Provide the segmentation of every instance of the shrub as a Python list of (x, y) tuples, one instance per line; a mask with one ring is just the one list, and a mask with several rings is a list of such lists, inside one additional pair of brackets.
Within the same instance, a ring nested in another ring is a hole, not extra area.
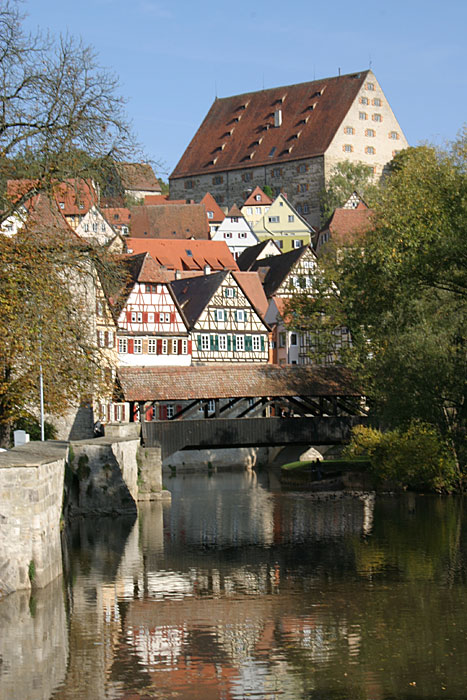
[(385, 432), (361, 426), (354, 428), (351, 441), (345, 452), (348, 457), (367, 455), (371, 465), (370, 470), (379, 482), (389, 481), (398, 487), (419, 491), (450, 492), (457, 486), (457, 474), (454, 456), (434, 426), (420, 422), (412, 422), (407, 429), (397, 429)]

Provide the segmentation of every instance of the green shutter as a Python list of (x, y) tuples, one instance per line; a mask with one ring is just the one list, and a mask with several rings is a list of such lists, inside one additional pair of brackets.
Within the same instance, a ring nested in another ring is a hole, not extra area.
[(198, 350), (201, 350), (201, 335), (198, 335), (197, 338), (197, 346)]
[(251, 351), (252, 349), (252, 338), (250, 335), (246, 335), (248, 336), (245, 336), (245, 350), (247, 351)]
[(228, 351), (230, 351), (232, 346), (231, 340), (231, 336), (229, 334), (227, 337), (227, 347)]
[(264, 336), (261, 336), (261, 351), (264, 351), (265, 344), (264, 340)]
[(214, 336), (215, 344), (215, 350), (218, 351), (219, 349), (219, 336), (217, 335)]
[(215, 340), (216, 336), (214, 335), (210, 335), (210, 351), (215, 350)]
[(232, 336), (233, 346), (233, 350), (235, 353), (236, 349), (236, 336), (234, 335)]

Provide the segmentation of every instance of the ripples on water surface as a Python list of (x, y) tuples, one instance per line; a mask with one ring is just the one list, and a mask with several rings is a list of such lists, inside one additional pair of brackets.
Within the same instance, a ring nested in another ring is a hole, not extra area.
[(270, 493), (266, 476), (243, 473), (178, 476), (169, 480), (173, 505), (141, 504), (138, 521), (99, 519), (76, 522), (69, 534), (65, 579), (34, 595), (15, 594), (0, 603), (0, 698), (7, 700), (111, 699), (144, 700), (151, 698), (212, 699), (382, 700), (414, 698), (467, 698), (467, 601), (465, 577), (467, 546), (463, 499), (407, 496), (392, 498), (355, 497), (315, 498), (303, 493)]

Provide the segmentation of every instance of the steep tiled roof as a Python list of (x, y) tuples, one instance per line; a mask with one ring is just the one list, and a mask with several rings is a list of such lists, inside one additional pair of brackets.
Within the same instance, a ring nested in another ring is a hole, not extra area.
[(206, 366), (172, 367), (119, 367), (118, 375), (124, 396), (126, 401), (171, 400), (192, 400), (206, 398), (220, 398), (278, 396), (358, 396), (361, 392), (355, 389), (351, 376), (344, 368), (333, 366), (329, 367), (311, 366), (280, 367), (275, 365), (245, 364), (238, 363)]
[(264, 289), (258, 274), (255, 272), (233, 272), (233, 276), (246, 296), (261, 318), (263, 318), (268, 308), (268, 301), (265, 294)]
[[(263, 191), (259, 186), (256, 186), (252, 193), (248, 196), (243, 205), (244, 206), (250, 206), (271, 205), (272, 201)], [(261, 199), (257, 201), (256, 197), (259, 195)]]
[(143, 205), (130, 207), (131, 215), (131, 237), (138, 237), (176, 239), (209, 239), (209, 227), (204, 206), (196, 204), (182, 204), (178, 205), (147, 206)]
[(363, 207), (358, 207), (355, 209), (337, 208), (334, 212), (327, 226), (324, 230), (328, 229), (335, 244), (340, 245), (350, 245), (372, 227), (372, 222), (373, 210)]
[(172, 281), (171, 286), (180, 307), (184, 313), (190, 328), (192, 328), (216, 291), (229, 272), (223, 271), (215, 273)]
[[(203, 122), (170, 177), (177, 178), (191, 175), (278, 163), (321, 155), (325, 152), (368, 75), (368, 70), (360, 73), (329, 78), (288, 86), (269, 89), (215, 100)], [(275, 113), (281, 109), (282, 124), (274, 127)]]
[(67, 222), (59, 209), (55, 200), (43, 192), (29, 201), (29, 205), (25, 228), (31, 231), (39, 232), (45, 239), (58, 236), (64, 239), (68, 239), (78, 243), (81, 240)]
[(146, 163), (118, 163), (116, 167), (121, 180), (122, 185), (125, 190), (132, 190), (139, 191), (141, 190), (152, 191), (156, 193), (161, 193), (161, 187), (156, 177), (150, 164)]
[(115, 227), (119, 227), (123, 225), (130, 226), (131, 222), (131, 218), (130, 209), (123, 207), (106, 207), (101, 209), (102, 215), (105, 217), (109, 224)]
[(238, 270), (237, 265), (225, 241), (197, 240), (172, 240), (141, 238), (128, 238), (127, 243), (128, 251), (134, 253), (149, 252), (155, 261), (169, 270), (185, 270), (202, 271), (206, 264), (214, 271), (227, 269), (232, 270)]
[(273, 256), (258, 260), (253, 264), (251, 269), (259, 272), (263, 277), (263, 285), (267, 298), (271, 297), (281, 285), (296, 263), (309, 247), (303, 246), (277, 256)]
[(247, 271), (251, 269), (253, 265), (258, 259), (265, 247), (270, 243), (270, 239), (267, 239), (253, 246), (248, 246), (240, 255), (237, 259), (237, 263), (240, 270)]
[(206, 213), (210, 211), (213, 212), (213, 217), (209, 219), (210, 222), (215, 223), (220, 223), (225, 219), (225, 214), (219, 206), (213, 196), (208, 192), (207, 192), (201, 200), (199, 204), (204, 204), (206, 211)]
[[(92, 206), (98, 204), (98, 195), (91, 181), (79, 179), (70, 179), (62, 183), (57, 183), (53, 187), (53, 193), (60, 210), (64, 216), (78, 215), (82, 216), (87, 213)], [(7, 183), (7, 195), (13, 202), (24, 194), (34, 187), (35, 180), (20, 179), (22, 180), (9, 180)]]
[(228, 212), (227, 216), (231, 218), (243, 218), (243, 214), (242, 213), (237, 205), (238, 204), (233, 204), (229, 211)]

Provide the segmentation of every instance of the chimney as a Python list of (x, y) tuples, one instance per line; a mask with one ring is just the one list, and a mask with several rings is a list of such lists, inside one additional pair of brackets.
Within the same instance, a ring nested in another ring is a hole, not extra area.
[(211, 267), (207, 264), (205, 264), (204, 269), (204, 275), (209, 275), (211, 272)]
[(277, 109), (274, 113), (274, 127), (280, 127), (282, 123), (282, 111), (281, 109)]

